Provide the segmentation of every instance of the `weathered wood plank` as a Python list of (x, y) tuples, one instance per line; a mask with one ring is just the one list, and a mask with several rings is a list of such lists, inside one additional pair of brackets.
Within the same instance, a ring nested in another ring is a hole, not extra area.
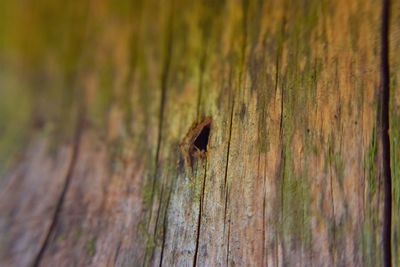
[[(14, 112), (12, 105), (4, 105), (1, 128), (0, 148), (7, 152), (0, 155), (2, 171), (1, 237), (1, 264), (83, 266), (179, 265), (224, 266), (238, 265), (267, 266), (378, 266), (382, 264), (381, 232), (383, 191), (379, 172), (380, 160), (377, 148), (377, 94), (380, 83), (379, 64), (380, 14), (381, 2), (373, 0), (340, 1), (193, 1), (89, 1), (63, 6), (42, 0), (34, 5), (29, 13), (14, 3), (3, 4), (8, 23), (0, 23), (1, 75), (7, 78), (3, 104), (26, 93), (21, 89), (13, 92), (13, 86), (27, 90), (20, 113)], [(393, 256), (395, 265), (399, 262), (398, 203), (398, 96), (399, 63), (397, 57), (390, 56), (392, 90), (391, 125), (393, 189)], [(190, 129), (207, 117), (212, 117), (210, 136), (206, 158), (194, 157), (188, 165), (189, 145), (184, 142)], [(391, 23), (391, 56), (400, 48), (398, 3), (393, 3)], [(13, 38), (6, 40), (9, 24), (14, 26)], [(12, 160), (19, 150), (25, 157)], [(23, 78), (22, 82), (15, 82), (17, 76)]]
[(34, 258), (39, 251), (45, 239), (50, 227), (59, 197), (64, 187), (65, 181), (71, 166), (72, 156), (71, 147), (65, 146), (59, 148), (53, 155), (49, 155), (47, 151), (47, 142), (42, 139), (34, 143), (27, 148), (17, 168), (9, 174), (9, 177), (5, 176), (6, 184), (2, 188), (0, 196), (0, 207), (1, 219), (0, 224), (2, 233), (0, 238), (1, 250), (0, 256), (2, 264), (12, 266), (28, 266), (33, 263)]

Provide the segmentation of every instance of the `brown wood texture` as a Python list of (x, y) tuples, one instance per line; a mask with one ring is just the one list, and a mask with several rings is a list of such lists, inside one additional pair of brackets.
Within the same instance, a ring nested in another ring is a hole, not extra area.
[[(381, 0), (301, 0), (291, 1), (253, 0), (198, 1), (166, 0), (128, 1), (124, 0), (70, 1), (63, 3), (49, 0), (21, 1), (5, 0), (0, 6), (0, 84), (0, 266), (362, 266), (381, 266), (383, 262), (382, 230), (384, 193), (381, 172), (382, 160), (378, 135), (378, 98), (381, 82)], [(389, 47), (390, 84), (390, 137), (392, 185), (392, 218), (391, 237), (393, 266), (400, 266), (400, 88), (400, 1), (393, 1), (390, 10)], [(191, 145), (200, 133), (201, 126), (211, 124), (207, 152), (200, 152)]]

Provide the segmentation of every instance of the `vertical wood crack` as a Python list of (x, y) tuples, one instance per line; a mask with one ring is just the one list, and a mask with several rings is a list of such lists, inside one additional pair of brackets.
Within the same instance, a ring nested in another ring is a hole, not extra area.
[[(165, 56), (162, 68), (160, 90), (161, 90), (160, 105), (158, 117), (158, 130), (156, 150), (155, 160), (154, 167), (154, 173), (152, 177), (150, 213), (147, 226), (149, 232), (150, 230), (151, 225), (153, 213), (153, 207), (155, 195), (157, 181), (159, 169), (159, 161), (160, 157), (161, 145), (163, 134), (163, 130), (165, 109), (167, 96), (168, 80), (171, 62), (172, 54), (173, 26), (173, 15), (174, 1), (172, 0), (170, 11), (168, 15), (168, 21), (165, 45), (164, 50)], [(160, 195), (159, 206), (158, 206), (155, 224), (153, 231), (153, 235), (155, 235), (160, 214), (161, 206), (161, 202), (163, 195), (161, 190)], [(146, 266), (148, 264), (149, 256), (152, 257), (153, 251), (148, 251), (147, 248), (143, 260), (143, 266)]]
[(78, 109), (77, 116), (77, 120), (75, 132), (73, 139), (71, 161), (68, 167), (67, 173), (65, 178), (63, 187), (61, 193), (57, 202), (50, 226), (47, 232), (44, 240), (39, 251), (34, 260), (32, 266), (36, 267), (39, 266), (41, 261), (48, 246), (50, 242), (50, 238), (56, 227), (63, 204), (68, 190), (70, 185), (70, 183), (77, 160), (79, 154), (80, 142), (84, 126), (84, 114), (85, 114), (83, 105), (80, 106), (82, 107)]
[[(230, 115), (229, 129), (228, 140), (226, 158), (225, 170), (224, 181), (224, 189), (226, 193), (227, 191), (227, 187), (228, 171), (229, 165), (230, 149), (232, 133), (233, 123), (233, 115), (234, 111), (235, 101), (234, 96), (233, 98), (232, 105)], [(225, 206), (225, 210), (226, 212), (226, 208)]]
[(382, 0), (381, 28), (381, 69), (380, 73), (381, 77), (380, 108), (378, 116), (378, 123), (380, 131), (382, 164), (382, 170), (384, 197), (383, 227), (382, 232), (383, 260), (383, 265), (386, 267), (392, 266), (391, 247), (391, 230), (392, 208), (392, 188), (390, 162), (390, 148), (389, 125), (390, 88), (390, 80), (389, 76), (390, 72), (389, 65), (389, 48), (388, 50), (389, 42), (389, 34), (390, 0)]
[(333, 223), (332, 228), (332, 240), (333, 238), (332, 259), (333, 265), (336, 266), (336, 251), (337, 253), (336, 244), (336, 219), (335, 210), (334, 197), (333, 184), (332, 165), (334, 164), (332, 161), (333, 156), (334, 158), (334, 154), (331, 142), (328, 149), (329, 151), (329, 170), (330, 194), (331, 198), (330, 198), (332, 209), (332, 219)]
[(204, 198), (205, 190), (205, 185), (207, 174), (207, 156), (205, 159), (204, 165), (205, 163), (204, 170), (204, 175), (203, 179), (202, 184), (199, 206), (199, 211), (197, 227), (197, 232), (196, 243), (195, 252), (193, 260), (193, 265), (194, 267), (197, 266), (197, 262), (199, 243), (200, 239), (201, 223), (202, 214)]
[(163, 223), (163, 230), (162, 243), (161, 250), (160, 261), (159, 266), (162, 267), (163, 260), (164, 254), (165, 245), (166, 239), (167, 230), (168, 220), (168, 214), (169, 207), (171, 200), (172, 188), (174, 188), (174, 186), (176, 179), (173, 179), (173, 180), (171, 183), (170, 189), (168, 193), (167, 205), (166, 206), (164, 218)]

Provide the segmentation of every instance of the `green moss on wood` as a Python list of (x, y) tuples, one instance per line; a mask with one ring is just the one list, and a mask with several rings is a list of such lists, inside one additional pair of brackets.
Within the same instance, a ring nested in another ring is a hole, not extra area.
[[(0, 71), (0, 152), (0, 175), (2, 175), (11, 165), (16, 158), (17, 153), (22, 151), (26, 146), (29, 135), (29, 131), (32, 127), (32, 102), (31, 95), (26, 90), (28, 85), (14, 73), (4, 71)], [(1, 65), (0, 68), (4, 68)]]
[(97, 238), (93, 237), (89, 239), (88, 239), (85, 244), (85, 252), (87, 256), (92, 257), (95, 255), (96, 251), (96, 239)]

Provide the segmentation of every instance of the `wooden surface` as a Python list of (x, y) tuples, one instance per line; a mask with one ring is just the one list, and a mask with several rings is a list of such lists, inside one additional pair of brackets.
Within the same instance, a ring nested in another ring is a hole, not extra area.
[[(382, 243), (383, 188), (380, 173), (381, 162), (376, 127), (380, 74), (381, 2), (376, 0), (216, 1), (151, 0), (147, 1), (71, 1), (63, 3), (47, 0), (17, 2), (5, 0), (0, 5), (0, 75), (0, 266), (7, 266), (285, 266), (381, 266), (383, 258)], [(392, 256), (394, 266), (400, 266), (400, 87), (400, 1), (392, 1), (390, 25), (390, 115), (391, 165), (393, 189)], [(194, 126), (210, 117), (210, 138), (205, 156), (189, 157)]]

